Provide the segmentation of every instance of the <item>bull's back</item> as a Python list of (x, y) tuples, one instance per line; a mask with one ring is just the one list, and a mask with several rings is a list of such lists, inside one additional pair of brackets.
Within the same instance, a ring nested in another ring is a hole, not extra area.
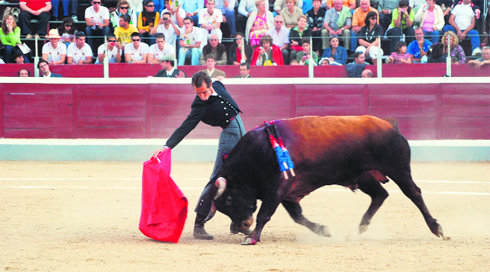
[(310, 161), (319, 161), (326, 154), (330, 154), (333, 159), (338, 159), (343, 155), (354, 152), (369, 152), (365, 150), (377, 145), (384, 145), (391, 141), (393, 137), (402, 137), (390, 122), (371, 116), (309, 116), (283, 120), (278, 123), (282, 131), (287, 134), (286, 139), (287, 145), (291, 152), (299, 159)]

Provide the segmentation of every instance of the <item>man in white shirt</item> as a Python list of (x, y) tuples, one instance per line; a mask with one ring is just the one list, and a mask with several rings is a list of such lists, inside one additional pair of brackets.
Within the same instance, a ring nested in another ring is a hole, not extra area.
[[(288, 49), (290, 40), (289, 39), (289, 34), (290, 30), (284, 25), (284, 20), (281, 15), (277, 15), (274, 19), (274, 28), (269, 29), (269, 30), (266, 34), (271, 36), (272, 38), (272, 43), (280, 48), (283, 56), (283, 59), (287, 62), (289, 62), (289, 51)], [(290, 63), (286, 63), (284, 64), (288, 64)]]
[(158, 33), (160, 33), (164, 35), (166, 44), (169, 44), (173, 46), (176, 46), (176, 40), (177, 36), (180, 36), (180, 30), (171, 19), (171, 16), (169, 12), (164, 12), (166, 13), (163, 13), (158, 23), (157, 27), (152, 28), (150, 35), (154, 35)]
[(223, 20), (223, 16), (220, 10), (216, 9), (214, 0), (208, 0), (206, 4), (206, 8), (201, 10), (199, 13), (199, 23), (203, 34), (202, 39), (201, 48), (206, 45), (210, 34), (216, 34), (218, 37), (220, 43), (222, 36), (222, 32), (220, 29), (221, 23)]
[(185, 64), (185, 60), (189, 54), (191, 56), (191, 65), (199, 65), (199, 63), (201, 52), (200, 48), (202, 41), (202, 29), (193, 26), (193, 22), (191, 17), (186, 17), (184, 20), (184, 28), (181, 32), (181, 39), (179, 42), (180, 47), (179, 52), (178, 65), (181, 66)]
[[(109, 63), (120, 63), (121, 61), (122, 51), (122, 47), (120, 43), (116, 39), (115, 35), (110, 35), (107, 39), (107, 44), (103, 44), (98, 47), (98, 56), (96, 61), (95, 64), (99, 64), (103, 63), (105, 58), (107, 57)], [(106, 53), (107, 50), (107, 55)]]
[(86, 8), (85, 13), (85, 19), (86, 25), (85, 32), (87, 36), (87, 42), (93, 50), (93, 36), (107, 36), (110, 34), (109, 21), (109, 10), (105, 7), (101, 5), (103, 0), (92, 0), (92, 6)]
[(173, 59), (175, 58), (175, 48), (171, 45), (166, 43), (164, 35), (160, 33), (159, 33), (155, 35), (156, 43), (150, 46), (148, 56), (148, 63), (151, 63), (156, 64), (160, 63), (164, 56), (170, 56), (172, 60)]
[(470, 37), (472, 46), (472, 55), (481, 54), (479, 33), (474, 29), (476, 21), (475, 18), (475, 13), (472, 6), (471, 0), (463, 0), (461, 4), (456, 5), (452, 11), (447, 25), (443, 29), (444, 32), (451, 31), (455, 32), (458, 36), (460, 40), (464, 40), (468, 36)]
[(92, 64), (92, 59), (93, 53), (90, 46), (85, 43), (86, 38), (84, 32), (77, 32), (75, 35), (75, 41), (68, 46), (67, 51), (67, 64)]
[(141, 38), (139, 33), (135, 32), (131, 34), (131, 40), (132, 42), (124, 47), (124, 51), (125, 61), (128, 63), (147, 63), (147, 61), (149, 46), (145, 43), (141, 41)]
[(216, 8), (216, 9), (220, 10), (224, 18), (222, 19), (228, 26), (230, 30), (231, 35), (237, 34), (236, 33), (236, 18), (234, 9), (235, 5), (235, 0), (215, 0)]
[(49, 42), (44, 44), (42, 48), (42, 58), (48, 61), (48, 63), (55, 64), (64, 64), (66, 59), (66, 46), (60, 41), (61, 37), (59, 34), (57, 29), (51, 29), (46, 37), (49, 39)]

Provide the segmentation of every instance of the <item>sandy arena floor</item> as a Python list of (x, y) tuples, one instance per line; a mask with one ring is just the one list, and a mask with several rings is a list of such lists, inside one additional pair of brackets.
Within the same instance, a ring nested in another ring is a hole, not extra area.
[(157, 243), (141, 234), (138, 229), (140, 211), (142, 163), (77, 162), (63, 163), (41, 162), (0, 162), (0, 271), (445, 271), (489, 271), (490, 263), (490, 163), (412, 163), (414, 178), (421, 189), (429, 210), (440, 223), (451, 240), (445, 242), (431, 234), (419, 211), (400, 191), (392, 181), (384, 186), (391, 194), (374, 218), (366, 234), (358, 235), (357, 226), (370, 201), (369, 197), (361, 192), (353, 193), (339, 186), (326, 187), (313, 193), (302, 201), (305, 215), (313, 221), (326, 224), (332, 234), (331, 238), (317, 236), (304, 227), (294, 223), (281, 206), (264, 229), (261, 242), (254, 246), (240, 246), (243, 236), (229, 234), (229, 219), (220, 213), (207, 224), (207, 230), (216, 236), (214, 241), (193, 240), (192, 231), (194, 216), (193, 208), (211, 170), (213, 164), (174, 164), (172, 176), (189, 200), (188, 220), (179, 244)]

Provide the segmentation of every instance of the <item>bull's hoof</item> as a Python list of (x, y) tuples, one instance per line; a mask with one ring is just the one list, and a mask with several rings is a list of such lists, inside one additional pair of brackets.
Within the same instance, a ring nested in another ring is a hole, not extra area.
[(248, 237), (240, 244), (243, 245), (255, 245), (257, 242), (258, 241), (250, 237)]
[(330, 232), (329, 232), (327, 227), (323, 225), (319, 225), (314, 232), (319, 235), (327, 237), (331, 237), (331, 236)]
[(369, 225), (367, 224), (363, 224), (365, 225), (360, 225), (359, 228), (359, 234), (361, 234), (365, 232), (366, 231), (367, 231)]
[(448, 236), (444, 236), (443, 233), (442, 227), (439, 225), (438, 224), (437, 233), (436, 235), (439, 237), (440, 237), (445, 241), (452, 239)]

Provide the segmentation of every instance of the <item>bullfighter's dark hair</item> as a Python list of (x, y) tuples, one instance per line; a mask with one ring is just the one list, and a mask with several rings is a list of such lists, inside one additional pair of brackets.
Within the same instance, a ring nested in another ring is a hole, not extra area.
[(196, 73), (192, 76), (192, 85), (195, 87), (201, 87), (203, 84), (204, 81), (208, 87), (210, 87), (212, 82), (212, 80), (207, 73), (201, 71)]

